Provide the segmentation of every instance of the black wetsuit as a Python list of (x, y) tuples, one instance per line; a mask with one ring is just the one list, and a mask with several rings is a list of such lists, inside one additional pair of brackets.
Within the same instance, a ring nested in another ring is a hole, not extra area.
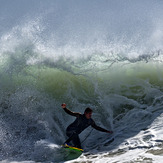
[(76, 118), (74, 122), (68, 126), (66, 130), (66, 135), (70, 138), (64, 143), (68, 143), (72, 140), (73, 143), (75, 147), (81, 148), (81, 145), (80, 140), (78, 134), (79, 134), (85, 129), (91, 125), (91, 126), (97, 130), (104, 132), (106, 132), (108, 131), (96, 125), (93, 119), (92, 118), (88, 119), (86, 118), (84, 114), (80, 114), (80, 113), (73, 112), (66, 108), (64, 108), (64, 111), (70, 115), (75, 116)]

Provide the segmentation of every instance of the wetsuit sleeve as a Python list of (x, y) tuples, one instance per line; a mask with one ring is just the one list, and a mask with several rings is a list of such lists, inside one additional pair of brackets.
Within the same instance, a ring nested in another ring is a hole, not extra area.
[(102, 128), (96, 125), (94, 121), (93, 121), (91, 125), (91, 126), (97, 130), (98, 130), (102, 132), (107, 132), (108, 130)]
[(78, 117), (82, 114), (75, 112), (73, 112), (66, 108), (63, 108), (66, 113), (72, 116)]

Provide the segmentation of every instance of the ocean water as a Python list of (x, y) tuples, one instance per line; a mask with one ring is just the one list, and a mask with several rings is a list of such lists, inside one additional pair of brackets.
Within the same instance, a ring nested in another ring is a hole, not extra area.
[[(3, 163), (14, 162), (79, 162), (83, 163), (92, 162), (99, 163), (104, 162), (115, 163), (131, 163), (135, 162), (160, 163), (163, 159), (163, 56), (163, 21), (162, 14), (163, 2), (154, 0), (134, 1), (127, 0), (123, 1), (114, 1), (108, 0), (100, 1), (96, 0), (88, 1), (84, 0), (80, 1), (52, 0), (43, 1), (21, 0), (2, 0), (0, 8), (0, 120), (0, 161)], [(61, 106), (62, 102), (66, 103), (68, 108), (73, 111), (83, 113), (86, 107), (91, 107), (93, 110), (93, 118), (98, 125), (109, 130), (113, 130), (114, 134), (108, 134), (97, 131), (90, 127), (81, 133), (80, 137), (84, 151), (82, 155), (78, 157), (74, 157), (59, 146), (67, 139), (65, 132), (66, 128), (74, 119), (62, 110)]]

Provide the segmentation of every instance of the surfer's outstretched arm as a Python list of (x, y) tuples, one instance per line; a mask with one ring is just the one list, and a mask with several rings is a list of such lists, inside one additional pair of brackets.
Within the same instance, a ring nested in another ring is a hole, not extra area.
[(77, 117), (81, 115), (81, 114), (76, 112), (72, 112), (72, 111), (66, 108), (66, 104), (63, 104), (61, 105), (65, 112), (70, 115), (73, 116)]
[(101, 132), (114, 133), (111, 131), (109, 131), (103, 128), (96, 125), (94, 121), (91, 126), (97, 130), (101, 131)]

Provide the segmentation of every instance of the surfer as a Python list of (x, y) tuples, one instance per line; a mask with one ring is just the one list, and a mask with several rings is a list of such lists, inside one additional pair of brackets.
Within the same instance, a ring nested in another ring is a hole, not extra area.
[(92, 112), (93, 112), (91, 108), (86, 108), (84, 114), (79, 113), (70, 111), (70, 110), (66, 108), (66, 104), (63, 104), (61, 105), (65, 112), (70, 115), (76, 117), (75, 121), (68, 126), (66, 130), (66, 135), (69, 137), (68, 140), (66, 140), (65, 144), (67, 144), (71, 141), (72, 141), (74, 146), (78, 148), (81, 148), (81, 145), (80, 140), (78, 135), (85, 129), (91, 125), (91, 126), (97, 130), (102, 131), (100, 132), (113, 133), (112, 131), (109, 131), (100, 127), (96, 125), (94, 121), (91, 117), (92, 117)]

